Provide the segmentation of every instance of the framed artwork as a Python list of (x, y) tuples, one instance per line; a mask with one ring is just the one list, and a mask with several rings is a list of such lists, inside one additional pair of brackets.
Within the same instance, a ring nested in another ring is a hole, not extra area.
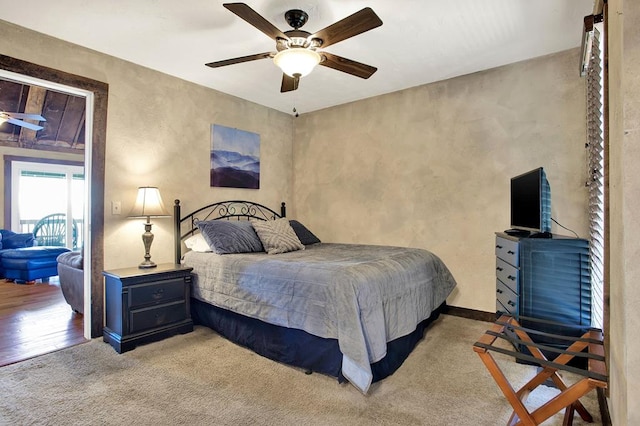
[(260, 177), (260, 135), (255, 133), (213, 124), (210, 160), (211, 167), (210, 172), (210, 187), (218, 187), (259, 189)]

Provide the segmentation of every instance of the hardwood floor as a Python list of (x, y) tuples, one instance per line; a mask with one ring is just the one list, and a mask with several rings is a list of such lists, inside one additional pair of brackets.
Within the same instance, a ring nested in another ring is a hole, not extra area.
[(83, 316), (73, 311), (64, 299), (56, 278), (52, 278), (51, 283), (19, 284), (8, 282), (0, 278), (0, 367), (81, 343), (85, 342), (83, 334)]

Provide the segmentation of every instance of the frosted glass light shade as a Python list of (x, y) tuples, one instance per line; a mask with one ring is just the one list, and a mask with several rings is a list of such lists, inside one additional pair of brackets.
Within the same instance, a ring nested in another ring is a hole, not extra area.
[(157, 217), (170, 216), (165, 208), (158, 188), (154, 187), (140, 187), (138, 190), (137, 198), (134, 206), (128, 216), (133, 218), (138, 217)]
[(315, 51), (304, 48), (290, 48), (277, 53), (273, 59), (274, 62), (283, 72), (291, 77), (303, 77), (309, 74), (321, 60), (320, 55)]

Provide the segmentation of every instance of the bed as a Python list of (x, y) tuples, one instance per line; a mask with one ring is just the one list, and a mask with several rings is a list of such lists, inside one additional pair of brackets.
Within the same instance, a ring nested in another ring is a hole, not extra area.
[(427, 328), (439, 315), (456, 283), (446, 265), (434, 254), (426, 250), (401, 247), (324, 243), (300, 222), (286, 218), (286, 209), (283, 202), (279, 213), (257, 203), (236, 200), (214, 203), (183, 216), (177, 199), (174, 208), (176, 244), (176, 261), (193, 268), (192, 293), (192, 316), (196, 324), (206, 325), (228, 339), (271, 359), (313, 372), (325, 374), (350, 382), (365, 394), (372, 383), (382, 379), (397, 370), (423, 336)]

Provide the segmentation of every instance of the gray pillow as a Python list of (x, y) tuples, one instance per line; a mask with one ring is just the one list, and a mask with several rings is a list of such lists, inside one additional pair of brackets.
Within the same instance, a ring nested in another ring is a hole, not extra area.
[(264, 247), (268, 254), (276, 254), (305, 249), (305, 247), (300, 241), (287, 219), (283, 218), (269, 221), (252, 220), (251, 223)]
[(212, 220), (214, 221), (203, 221), (198, 223), (198, 227), (210, 248), (214, 253), (221, 254), (260, 252), (264, 251), (261, 242), (249, 221)]
[(312, 232), (301, 223), (295, 220), (290, 220), (289, 222), (300, 241), (304, 245), (308, 245), (322, 242), (312, 233)]

